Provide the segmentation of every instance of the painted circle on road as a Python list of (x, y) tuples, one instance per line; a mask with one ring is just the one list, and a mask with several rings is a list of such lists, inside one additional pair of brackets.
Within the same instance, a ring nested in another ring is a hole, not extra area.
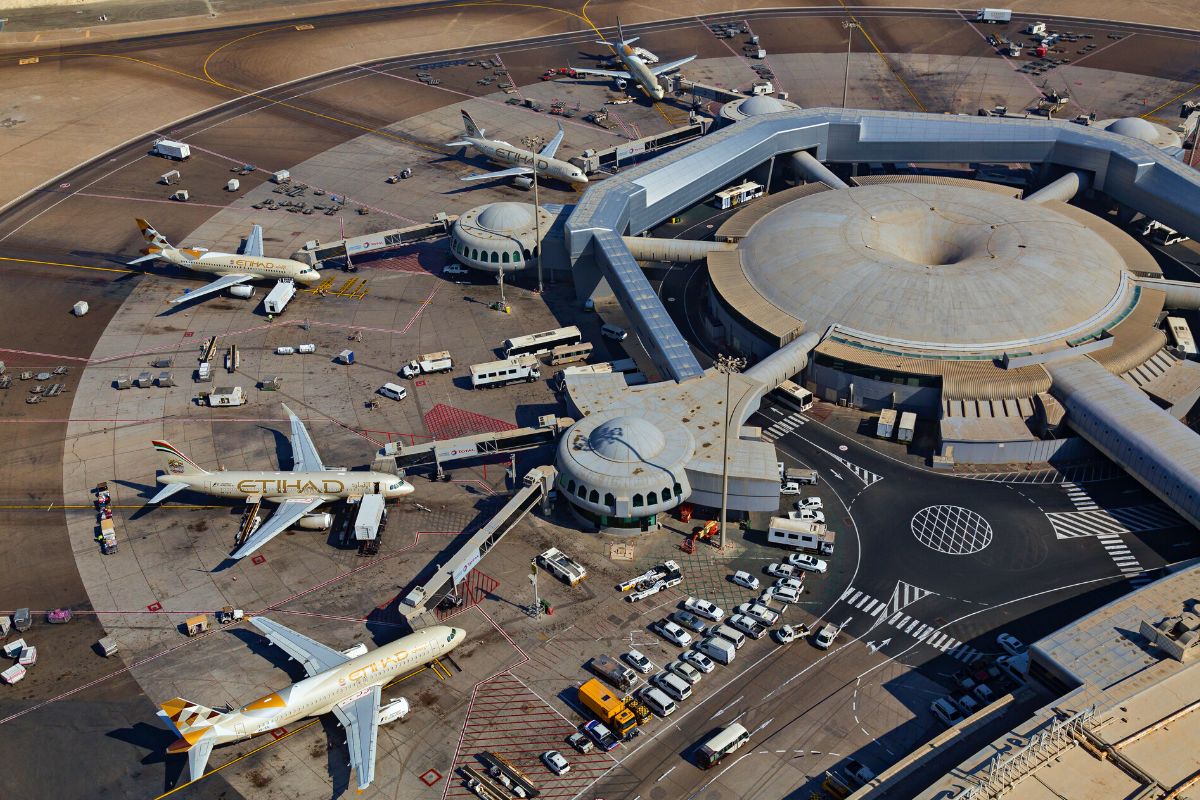
[(993, 538), (992, 526), (983, 517), (967, 508), (951, 505), (937, 505), (920, 509), (911, 519), (911, 530), (918, 541), (935, 551), (952, 555), (966, 555), (976, 553), (988, 547)]

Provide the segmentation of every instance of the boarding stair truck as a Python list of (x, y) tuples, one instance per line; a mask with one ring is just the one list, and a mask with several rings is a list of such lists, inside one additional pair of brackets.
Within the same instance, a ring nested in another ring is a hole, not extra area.
[(915, 412), (903, 412), (900, 417), (899, 425), (897, 429), (897, 437), (898, 441), (907, 443), (912, 442), (915, 434), (916, 416)]
[(999, 24), (1012, 22), (1012, 12), (1010, 9), (992, 8), (982, 8), (978, 10), (975, 21), (990, 24)]
[(263, 300), (265, 312), (272, 315), (281, 314), (296, 293), (294, 281), (290, 279), (285, 278), (279, 280), (273, 288)]
[(637, 726), (637, 717), (626, 705), (624, 701), (598, 680), (593, 678), (583, 683), (578, 690), (578, 697), (582, 705), (618, 736), (624, 737)]
[(827, 528), (826, 524), (808, 520), (800, 520), (781, 517), (772, 517), (769, 524), (767, 541), (772, 544), (829, 557), (833, 555), (835, 547), (835, 533)]
[(452, 357), (447, 350), (434, 353), (424, 354), (412, 360), (400, 370), (400, 376), (411, 379), (421, 374), (440, 373), (449, 372), (453, 367)]
[(636, 674), (632, 669), (605, 654), (596, 657), (590, 660), (587, 665), (592, 671), (607, 681), (622, 692), (628, 691), (634, 684), (636, 680)]
[(897, 409), (884, 409), (881, 410), (876, 429), (876, 437), (883, 439), (891, 439), (895, 428), (897, 417)]

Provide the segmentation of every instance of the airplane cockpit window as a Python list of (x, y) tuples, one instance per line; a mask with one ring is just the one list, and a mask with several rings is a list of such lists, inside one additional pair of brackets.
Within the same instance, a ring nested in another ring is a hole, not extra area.
[(396, 482), (389, 485), (389, 491), (399, 491), (402, 487), (402, 482)]
[(451, 643), (456, 637), (458, 632), (458, 628), (451, 628), (451, 631), (446, 641)]

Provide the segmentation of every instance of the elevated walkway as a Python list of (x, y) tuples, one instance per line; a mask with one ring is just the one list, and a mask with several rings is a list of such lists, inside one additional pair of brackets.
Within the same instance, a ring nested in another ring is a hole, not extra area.
[(397, 469), (404, 470), (434, 465), (439, 473), (444, 465), (450, 462), (483, 456), (522, 451), (553, 442), (560, 431), (574, 423), (574, 419), (549, 416), (539, 420), (544, 423), (536, 427), (527, 427), (504, 431), (490, 432), (406, 446), (396, 443), (389, 443), (379, 451), (379, 458), (393, 458)]
[(323, 244), (315, 240), (307, 243), (304, 248), (293, 255), (294, 259), (313, 266), (320, 266), (325, 260), (343, 259), (394, 248), (446, 235), (457, 216), (438, 212), (434, 220), (428, 223), (343, 239)]
[(430, 577), (417, 587), (423, 599), (414, 607), (401, 602), (398, 611), (410, 620), (433, 608), (450, 592), (454, 590), (481, 561), (484, 556), (538, 504), (548, 496), (557, 475), (557, 470), (551, 466), (540, 466), (529, 471), (524, 478), (524, 486), (516, 492), (497, 514), (457, 550), (447, 562), (438, 566)]

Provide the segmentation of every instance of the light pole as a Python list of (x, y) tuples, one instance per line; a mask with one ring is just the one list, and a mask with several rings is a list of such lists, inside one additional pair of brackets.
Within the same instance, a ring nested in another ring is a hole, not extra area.
[(728, 452), (729, 430), (732, 415), (730, 407), (730, 399), (731, 375), (745, 367), (747, 362), (745, 358), (726, 355), (722, 354), (717, 356), (715, 368), (726, 376), (726, 394), (724, 410), (723, 443), (722, 476), (722, 491), (720, 515), (716, 548), (721, 549), (724, 544), (728, 505)]
[(853, 30), (860, 27), (859, 23), (851, 20), (842, 20), (842, 26), (848, 30), (848, 37), (846, 57), (844, 87), (842, 105), (844, 110), (847, 106), (848, 90), (848, 83), (850, 64), (851, 47)]
[(537, 162), (538, 154), (545, 143), (544, 137), (537, 135), (523, 137), (523, 142), (533, 155), (533, 184), (535, 199), (535, 246), (533, 250), (536, 259), (537, 275), (537, 285), (539, 294), (543, 293), (543, 280), (542, 267), (540, 259), (540, 204), (538, 192), (538, 177)]

